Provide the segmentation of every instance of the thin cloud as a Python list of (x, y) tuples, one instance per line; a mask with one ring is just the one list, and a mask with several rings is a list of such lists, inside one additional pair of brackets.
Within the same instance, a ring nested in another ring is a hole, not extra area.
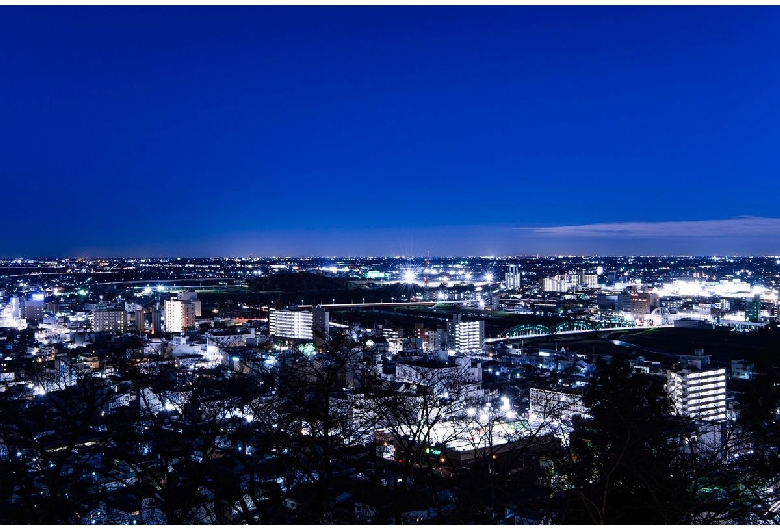
[(561, 237), (625, 238), (653, 238), (686, 237), (700, 238), (705, 237), (734, 237), (777, 236), (780, 232), (780, 219), (776, 218), (754, 217), (745, 216), (731, 219), (692, 221), (638, 222), (598, 223), (582, 225), (556, 226), (550, 227), (522, 228), (536, 234)]

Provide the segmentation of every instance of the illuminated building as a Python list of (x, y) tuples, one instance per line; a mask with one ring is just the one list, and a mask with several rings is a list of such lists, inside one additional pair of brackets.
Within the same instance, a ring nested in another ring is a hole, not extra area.
[(410, 383), (433, 388), (437, 395), (448, 394), (452, 396), (458, 395), (467, 388), (472, 392), (481, 387), (482, 377), (482, 369), (481, 362), (473, 362), (467, 357), (456, 357), (452, 359), (448, 358), (446, 352), (437, 352), (440, 356), (436, 361), (422, 361), (400, 362), (396, 364), (396, 381)]
[(195, 312), (195, 317), (199, 317), (202, 316), (201, 311), (201, 301), (197, 299), (197, 293), (194, 291), (184, 291), (177, 294), (177, 299), (185, 301), (193, 304)]
[(124, 333), (127, 329), (127, 313), (124, 307), (120, 305), (98, 304), (93, 313), (93, 322), (92, 329), (96, 332), (107, 332)]
[(752, 322), (760, 322), (761, 298), (759, 294), (753, 296), (752, 300), (746, 302), (745, 316), (745, 320)]
[(563, 282), (560, 280), (559, 276), (543, 278), (542, 283), (542, 290), (546, 292), (565, 292), (567, 289)]
[(642, 318), (658, 306), (659, 296), (655, 293), (641, 292), (631, 289), (620, 294), (619, 299), (619, 307), (625, 312), (630, 312), (636, 318)]
[(180, 333), (189, 330), (195, 326), (195, 318), (201, 315), (201, 301), (197, 299), (197, 294), (193, 291), (185, 291), (177, 294), (176, 298), (165, 301), (164, 309), (165, 329), (168, 332)]
[(10, 318), (15, 319), (22, 319), (22, 303), (20, 303), (20, 299), (16, 296), (12, 296), (9, 300), (9, 304)]
[(598, 274), (589, 274), (582, 271), (579, 276), (580, 284), (587, 288), (596, 288), (598, 285)]
[(389, 353), (395, 354), (402, 350), (402, 339), (401, 335), (398, 331), (387, 328), (382, 328), (382, 335), (387, 339), (388, 349)]
[(726, 421), (726, 368), (698, 369), (685, 368), (680, 370), (671, 370), (667, 372), (667, 391), (674, 404), (676, 410), (682, 415), (704, 421)]
[(176, 299), (165, 300), (164, 310), (165, 330), (168, 332), (180, 333), (192, 328), (195, 326), (195, 316), (196, 311), (195, 304), (188, 300)]
[(42, 293), (33, 293), (28, 300), (21, 299), (23, 303), (22, 307), (24, 316), (28, 323), (31, 322), (41, 322), (43, 319), (43, 314), (45, 309), (44, 294)]
[(463, 321), (460, 314), (454, 314), (452, 320), (448, 322), (448, 347), (459, 352), (475, 351), (482, 350), (484, 346), (485, 332), (485, 325), (484, 321)]
[(553, 421), (569, 421), (573, 415), (588, 416), (590, 411), (583, 403), (582, 397), (577, 394), (535, 388), (531, 388), (529, 399), (529, 421), (534, 424)]
[(128, 330), (140, 331), (144, 331), (144, 305), (133, 302), (125, 302), (125, 310), (127, 314), (127, 326)]
[(552, 277), (543, 278), (542, 283), (542, 290), (546, 292), (567, 292), (577, 287), (579, 280), (579, 275), (573, 275), (566, 274), (562, 275), (556, 275)]
[(313, 314), (309, 311), (302, 311), (280, 310), (270, 309), (269, 314), (269, 334), (274, 337), (278, 338), (308, 340), (313, 340)]
[(508, 270), (505, 276), (506, 289), (520, 289), (520, 277), (519, 266), (516, 264), (511, 264), (508, 266)]

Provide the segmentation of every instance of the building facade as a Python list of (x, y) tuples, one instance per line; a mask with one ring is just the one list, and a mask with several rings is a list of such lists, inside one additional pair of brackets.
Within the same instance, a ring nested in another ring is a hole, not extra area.
[(485, 337), (485, 325), (484, 321), (463, 321), (460, 314), (455, 314), (448, 323), (448, 348), (460, 352), (479, 351), (483, 349)]
[(667, 391), (676, 409), (680, 414), (703, 421), (721, 422), (726, 420), (726, 368), (698, 369), (685, 368), (680, 370), (671, 370), (667, 372)]
[(93, 313), (93, 330), (96, 332), (104, 332), (123, 333), (127, 331), (127, 312), (123, 305), (102, 304), (98, 304)]
[(166, 332), (181, 333), (187, 331), (195, 326), (195, 304), (185, 300), (175, 299), (165, 300), (164, 310), (165, 328)]
[(508, 270), (505, 277), (506, 288), (510, 290), (517, 289), (521, 288), (520, 281), (520, 273), (519, 266), (515, 264), (508, 265)]
[(272, 308), (269, 312), (269, 334), (274, 337), (279, 338), (301, 340), (313, 340), (313, 313), (309, 311), (273, 310)]
[(569, 422), (574, 415), (589, 416), (589, 409), (583, 404), (582, 397), (577, 394), (563, 392), (536, 388), (531, 388), (529, 399), (529, 421), (533, 424), (538, 424), (553, 421), (562, 421)]
[(185, 291), (177, 294), (176, 298), (165, 301), (164, 310), (165, 328), (166, 332), (182, 333), (195, 327), (195, 321), (196, 317), (201, 316), (201, 301), (197, 299), (197, 294), (193, 291)]

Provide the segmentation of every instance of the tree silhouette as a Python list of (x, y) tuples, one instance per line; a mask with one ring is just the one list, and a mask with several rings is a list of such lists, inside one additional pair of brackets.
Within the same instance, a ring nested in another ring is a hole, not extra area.
[(661, 379), (632, 372), (628, 363), (615, 358), (611, 363), (599, 361), (595, 377), (583, 396), (583, 403), (589, 410), (589, 417), (582, 417), (575, 424), (567, 460), (561, 463), (560, 470), (567, 477), (558, 495), (553, 522), (569, 524), (684, 524), (689, 521), (688, 508), (694, 504), (689, 487), (689, 479), (679, 467), (681, 460), (676, 438), (680, 423), (672, 413), (672, 408)]

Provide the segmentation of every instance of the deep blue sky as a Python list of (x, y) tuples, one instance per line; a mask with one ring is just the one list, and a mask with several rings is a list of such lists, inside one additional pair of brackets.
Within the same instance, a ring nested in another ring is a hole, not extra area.
[(632, 6), (362, 6), (124, 6), (4, 6), (0, 8), (0, 162), (4, 220), (0, 256), (337, 255), (711, 254), (780, 254), (780, 6)]

